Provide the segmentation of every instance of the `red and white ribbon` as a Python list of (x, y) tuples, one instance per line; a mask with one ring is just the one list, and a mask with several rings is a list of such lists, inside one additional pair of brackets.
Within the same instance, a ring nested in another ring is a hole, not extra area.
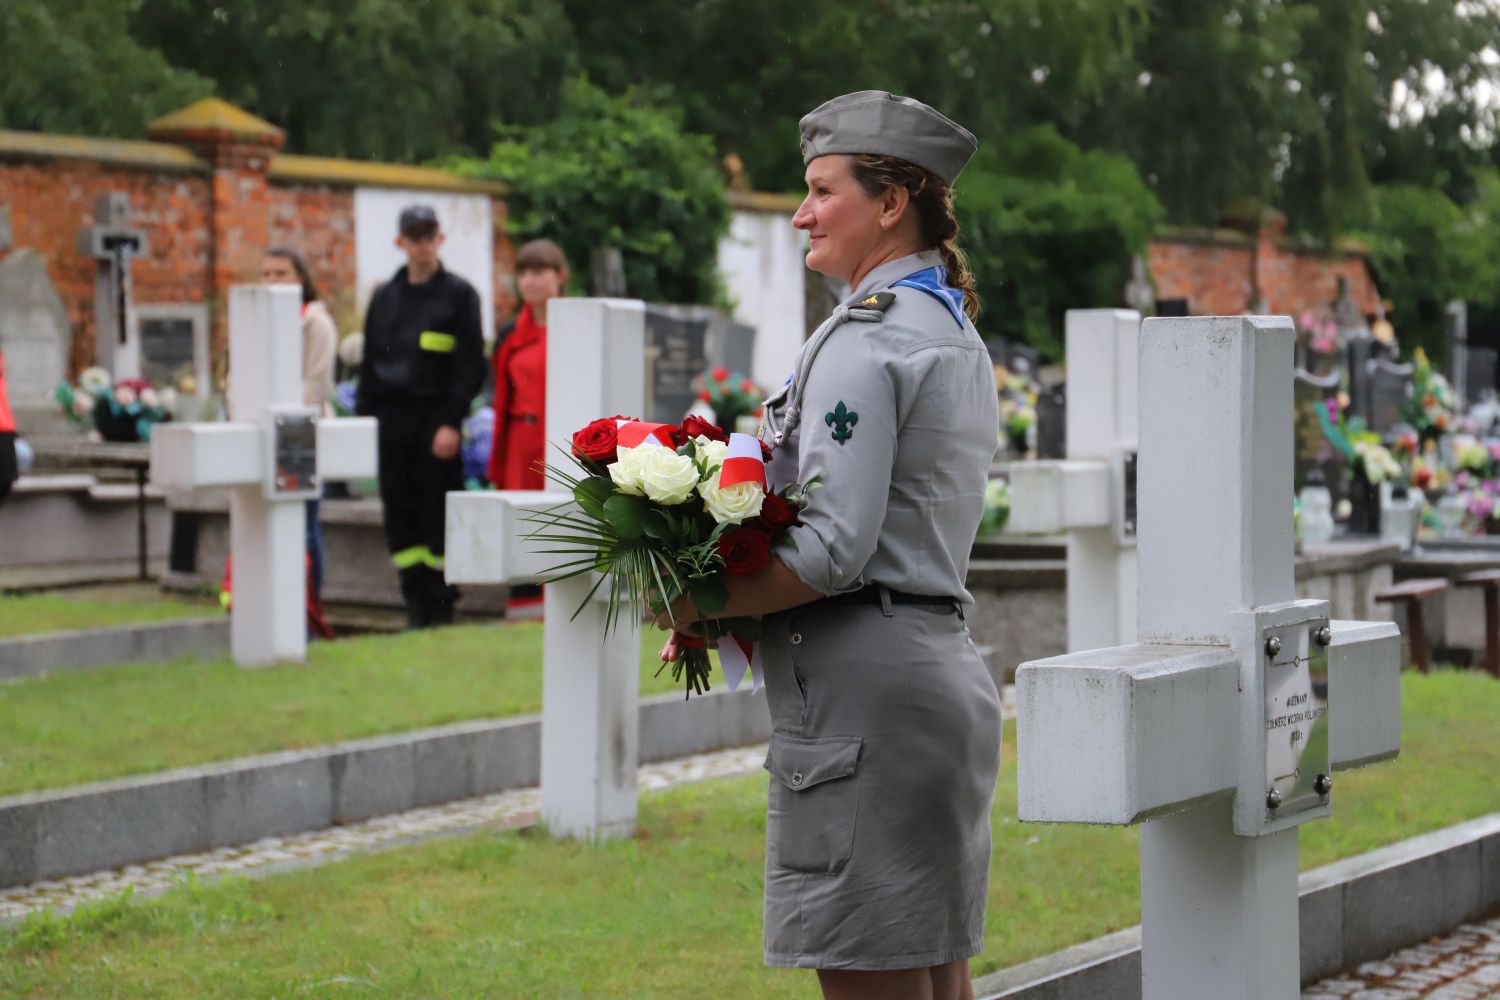
[(618, 420), (617, 425), (617, 443), (620, 448), (633, 448), (647, 443), (673, 448), (671, 425), (638, 421)]
[(750, 671), (752, 682), (752, 691), (760, 691), (764, 686), (763, 671), (759, 655), (758, 643), (742, 639), (731, 634), (719, 637), (716, 646), (729, 691), (735, 692), (743, 680), (746, 670)]
[(721, 489), (747, 482), (756, 482), (764, 489), (766, 484), (763, 454), (759, 441), (754, 435), (735, 432), (731, 434), (725, 459), (721, 467), (718, 485)]

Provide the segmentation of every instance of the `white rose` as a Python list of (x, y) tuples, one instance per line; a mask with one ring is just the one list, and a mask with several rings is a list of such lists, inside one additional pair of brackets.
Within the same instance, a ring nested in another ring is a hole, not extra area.
[[(708, 470), (714, 470), (722, 466), (727, 456), (728, 448), (727, 443), (710, 439), (699, 435), (695, 440), (697, 454), (704, 468)], [(717, 483), (717, 473), (715, 470), (710, 478)]]
[(717, 523), (741, 523), (759, 514), (764, 500), (764, 491), (760, 483), (752, 481), (736, 484), (723, 489), (718, 488), (717, 477), (713, 477), (709, 480), (699, 484), (698, 489), (707, 509)]
[(627, 494), (638, 496), (645, 495), (642, 479), (643, 465), (649, 451), (662, 450), (654, 445), (643, 444), (633, 448), (618, 448), (617, 453), (617, 460), (609, 466), (610, 477), (620, 491)]
[(640, 480), (646, 495), (651, 499), (664, 505), (674, 505), (683, 503), (698, 484), (698, 470), (692, 459), (665, 447), (647, 448), (648, 454), (643, 457)]

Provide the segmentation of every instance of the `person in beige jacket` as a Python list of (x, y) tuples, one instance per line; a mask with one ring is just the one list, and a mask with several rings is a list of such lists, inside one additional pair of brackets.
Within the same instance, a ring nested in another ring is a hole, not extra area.
[[(268, 284), (297, 284), (302, 290), (303, 380), (302, 402), (306, 405), (318, 407), (324, 416), (332, 416), (330, 401), (333, 389), (333, 375), (337, 344), (337, 331), (330, 312), (320, 299), (308, 265), (300, 253), (286, 246), (274, 246), (264, 252), (261, 263), (261, 282)], [(306, 548), (311, 560), (310, 582), (315, 595), (321, 597), (324, 563), (320, 518), (320, 499), (307, 500)]]

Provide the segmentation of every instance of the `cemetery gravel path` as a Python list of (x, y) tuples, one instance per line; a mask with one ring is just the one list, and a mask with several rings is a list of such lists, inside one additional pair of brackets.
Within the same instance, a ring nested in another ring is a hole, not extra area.
[(1462, 925), (1452, 933), (1396, 952), (1384, 960), (1366, 963), (1335, 977), (1316, 984), (1303, 992), (1302, 1000), (1482, 1000), (1500, 997), (1500, 915), (1486, 921)]
[[(49, 908), (60, 915), (87, 901), (109, 897), (128, 889), (141, 896), (161, 895), (189, 876), (203, 880), (226, 876), (260, 876), (338, 861), (355, 855), (404, 846), (437, 837), (530, 826), (536, 822), (540, 792), (534, 787), (487, 795), (381, 817), (355, 824), (289, 836), (265, 838), (251, 843), (197, 854), (179, 855), (152, 862), (0, 890), (0, 925)], [(768, 747), (763, 743), (643, 765), (638, 770), (638, 788), (653, 791), (704, 780), (737, 776), (760, 770)], [(1014, 686), (1007, 686), (1003, 693), (1003, 717), (1014, 719)]]

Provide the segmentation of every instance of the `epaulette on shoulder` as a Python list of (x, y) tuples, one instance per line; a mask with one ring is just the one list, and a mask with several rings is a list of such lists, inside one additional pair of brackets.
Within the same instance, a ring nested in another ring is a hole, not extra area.
[(883, 291), (871, 295), (852, 305), (850, 312), (851, 318), (865, 319), (871, 321), (879, 321), (897, 298), (895, 293), (888, 291)]

